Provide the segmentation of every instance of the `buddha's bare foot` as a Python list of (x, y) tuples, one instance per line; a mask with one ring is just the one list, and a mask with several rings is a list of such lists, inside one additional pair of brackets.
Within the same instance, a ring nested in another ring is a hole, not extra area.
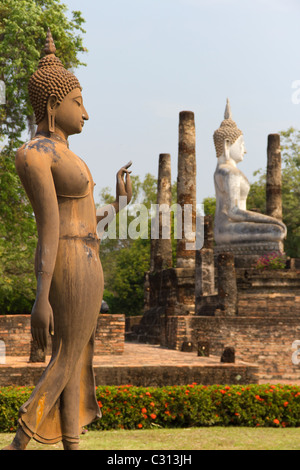
[(19, 428), (16, 433), (15, 437), (11, 444), (3, 448), (2, 450), (25, 450), (30, 440), (30, 437), (27, 436), (21, 428)]

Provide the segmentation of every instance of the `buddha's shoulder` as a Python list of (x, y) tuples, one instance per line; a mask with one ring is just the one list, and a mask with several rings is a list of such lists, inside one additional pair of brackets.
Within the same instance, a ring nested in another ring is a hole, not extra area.
[(16, 163), (21, 164), (29, 161), (33, 162), (43, 157), (43, 161), (49, 160), (49, 162), (60, 159), (62, 155), (68, 150), (65, 146), (46, 137), (42, 137), (37, 139), (33, 139), (25, 143), (17, 150), (16, 155)]
[(215, 175), (226, 176), (231, 176), (240, 177), (243, 175), (240, 169), (231, 165), (226, 163), (223, 163), (218, 165), (216, 170)]

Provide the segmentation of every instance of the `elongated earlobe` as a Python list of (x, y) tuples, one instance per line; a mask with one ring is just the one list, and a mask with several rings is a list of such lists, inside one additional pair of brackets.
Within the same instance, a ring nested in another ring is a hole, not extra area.
[(55, 131), (55, 117), (54, 113), (50, 112), (48, 112), (48, 117), (49, 131), (50, 133), (54, 133)]
[(230, 143), (229, 139), (225, 139), (224, 142), (224, 156), (226, 161), (228, 161), (230, 158), (230, 153), (229, 151), (230, 147)]
[(50, 134), (55, 132), (55, 110), (57, 103), (57, 99), (56, 95), (52, 94), (49, 98), (47, 105), (48, 125)]

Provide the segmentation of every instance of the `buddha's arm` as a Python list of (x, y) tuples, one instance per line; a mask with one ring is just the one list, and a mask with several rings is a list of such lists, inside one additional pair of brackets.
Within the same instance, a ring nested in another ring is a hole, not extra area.
[(244, 221), (245, 222), (263, 223), (279, 225), (285, 229), (285, 225), (279, 220), (269, 216), (262, 214), (254, 212), (248, 210), (240, 209), (239, 205), (240, 197), (240, 179), (239, 175), (231, 174), (226, 179), (226, 186), (227, 194), (229, 195), (228, 199), (229, 203), (228, 215), (233, 221), (240, 222)]
[(117, 174), (116, 193), (116, 200), (112, 203), (96, 210), (97, 224), (101, 223), (103, 226), (100, 231), (104, 230), (107, 226), (113, 219), (117, 213), (128, 205), (132, 197), (132, 188), (130, 174), (128, 170), (132, 163), (130, 162), (120, 169)]
[(37, 280), (37, 293), (31, 316), (31, 324), (33, 337), (42, 349), (46, 348), (48, 332), (53, 332), (53, 313), (49, 301), (49, 293), (55, 265), (58, 247), (59, 237), (59, 212), (55, 188), (51, 170), (51, 165), (47, 155), (33, 149), (22, 149), (17, 152), (16, 159), (16, 168), (22, 183), (30, 201), (35, 214), (38, 234), (38, 242), (36, 272)]

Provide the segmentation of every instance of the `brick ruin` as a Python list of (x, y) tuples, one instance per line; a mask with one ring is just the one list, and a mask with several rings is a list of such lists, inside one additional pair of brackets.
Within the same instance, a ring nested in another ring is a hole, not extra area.
[[(4, 315), (0, 317), (0, 340), (5, 342), (6, 348), (6, 356), (23, 357), (28, 358), (29, 362), (45, 362), (47, 355), (51, 355), (51, 338), (49, 335), (48, 347), (48, 351), (44, 352), (36, 348), (31, 335), (31, 330), (30, 315)], [(95, 355), (118, 355), (123, 354), (124, 348), (125, 322), (125, 315), (119, 315), (99, 314), (95, 337)]]
[[(222, 356), (225, 349), (233, 348), (235, 359), (258, 365), (260, 380), (279, 380), (292, 381), (299, 380), (299, 367), (292, 362), (292, 343), (300, 337), (300, 260), (288, 260), (285, 269), (261, 271), (253, 267), (253, 263), (262, 255), (273, 250), (264, 244), (256, 247), (255, 253), (243, 251), (224, 252), (216, 250), (213, 237), (213, 219), (209, 216), (204, 216), (204, 242), (201, 249), (189, 251), (184, 249), (186, 241), (191, 241), (185, 232), (177, 245), (177, 265), (172, 267), (170, 259), (171, 240), (154, 240), (151, 258), (151, 269), (145, 276), (145, 310), (143, 316), (134, 320), (134, 326), (129, 319), (126, 336), (127, 340), (161, 345), (170, 349), (198, 351), (198, 355), (207, 354)], [(182, 112), (179, 117), (178, 188), (177, 201), (183, 208), (184, 204), (192, 205), (194, 215), (196, 204), (196, 163), (194, 115), (190, 112)], [(281, 165), (280, 136), (271, 133), (268, 137), (267, 158), (266, 204), (267, 214), (282, 220), (281, 185)], [(161, 155), (159, 160), (158, 183), (158, 201), (170, 201), (171, 174), (170, 155), (166, 166), (166, 155)]]

